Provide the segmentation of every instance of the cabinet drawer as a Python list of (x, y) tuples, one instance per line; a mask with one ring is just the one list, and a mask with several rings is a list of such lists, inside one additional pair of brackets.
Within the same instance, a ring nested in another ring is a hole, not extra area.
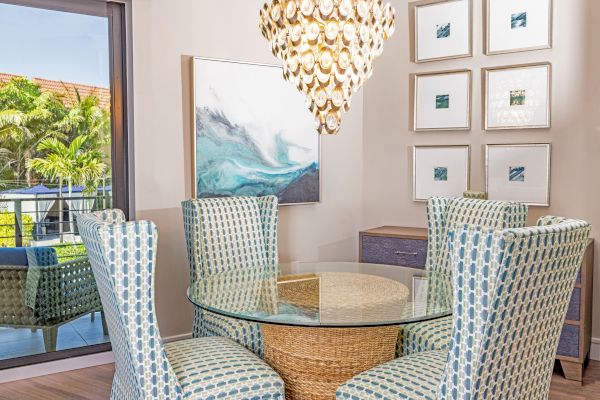
[(566, 356), (578, 358), (579, 354), (580, 328), (574, 325), (567, 325), (565, 324), (563, 328), (559, 343), (557, 354), (562, 356)]
[(407, 239), (377, 236), (363, 235), (361, 246), (361, 261), (367, 263), (386, 264), (410, 267), (423, 269), (425, 265), (427, 249), (427, 241), (423, 240)]
[(581, 292), (581, 288), (575, 288), (572, 295), (566, 317), (567, 320), (575, 321), (579, 321), (580, 319)]

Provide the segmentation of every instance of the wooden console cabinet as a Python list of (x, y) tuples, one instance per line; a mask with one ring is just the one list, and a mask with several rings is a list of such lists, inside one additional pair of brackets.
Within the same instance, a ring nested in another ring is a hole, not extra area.
[[(565, 376), (568, 380), (582, 381), (584, 364), (589, 355), (591, 346), (593, 273), (594, 263), (594, 242), (591, 238), (588, 243), (582, 264), (572, 296), (560, 340), (556, 359), (559, 360)], [(427, 253), (427, 229), (390, 226), (384, 226), (377, 228), (366, 230), (359, 233), (359, 256), (360, 262), (380, 264), (400, 265), (424, 270)]]

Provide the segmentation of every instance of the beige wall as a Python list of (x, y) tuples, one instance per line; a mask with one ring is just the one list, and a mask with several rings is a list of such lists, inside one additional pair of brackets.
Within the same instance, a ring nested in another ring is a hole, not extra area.
[[(191, 196), (190, 140), (191, 136), (189, 56), (200, 56), (267, 63), (276, 62), (258, 28), (258, 16), (262, 0), (133, 0), (133, 51), (136, 203), (137, 217), (155, 220), (159, 228), (159, 261), (157, 275), (157, 310), (162, 335), (169, 336), (190, 332), (192, 315), (185, 293), (188, 281), (188, 271), (179, 202)], [(280, 214), (280, 256), (282, 260), (354, 260), (357, 256), (357, 236), (360, 226), (362, 199), (362, 96), (355, 95), (352, 112), (346, 114), (339, 136), (322, 138), (322, 203), (315, 205), (281, 207)]]
[[(599, 240), (600, 218), (600, 177), (600, 109), (598, 98), (600, 87), (600, 30), (597, 25), (600, 14), (600, 0), (554, 0), (554, 48), (549, 50), (490, 56), (482, 55), (482, 0), (474, 0), (474, 57), (459, 60), (436, 62), (417, 65), (409, 61), (408, 1), (404, 0), (391, 0), (396, 9), (397, 32), (375, 65), (375, 73), (364, 89), (363, 178), (364, 197), (363, 210), (363, 223), (365, 227), (389, 224), (412, 226), (425, 226), (425, 205), (412, 201), (412, 146), (416, 144), (472, 144), (471, 187), (478, 190), (484, 190), (484, 145), (488, 143), (552, 142), (551, 208), (532, 207), (530, 222), (547, 213), (585, 219), (596, 226), (593, 233)], [(481, 129), (481, 67), (549, 61), (553, 64), (553, 89), (552, 130), (529, 130), (486, 133)], [(409, 73), (468, 68), (473, 70), (473, 127), (470, 132), (416, 133), (409, 130)], [(595, 305), (594, 337), (600, 337), (600, 246), (596, 244)]]
[[(357, 256), (357, 233), (359, 229), (385, 224), (425, 226), (425, 205), (412, 202), (411, 146), (415, 144), (472, 144), (472, 189), (484, 189), (483, 146), (488, 143), (553, 142), (551, 208), (532, 208), (531, 220), (548, 213), (587, 219), (600, 227), (600, 208), (597, 201), (600, 196), (600, 109), (597, 98), (600, 87), (599, 27), (592, 22), (593, 15), (600, 16), (600, 0), (555, 0), (554, 49), (489, 57), (482, 55), (481, 0), (474, 0), (474, 58), (417, 65), (409, 62), (408, 17), (408, 0), (391, 0), (397, 11), (397, 33), (387, 44), (382, 57), (376, 61), (374, 76), (366, 83), (364, 95), (355, 95), (352, 111), (346, 115), (339, 136), (322, 138), (322, 202), (317, 205), (285, 207), (280, 212), (280, 255), (283, 260), (354, 260)], [(133, 0), (136, 191), (137, 217), (155, 219), (160, 229), (159, 267), (157, 274), (157, 305), (162, 334), (168, 336), (190, 332), (191, 309), (185, 297), (188, 277), (180, 209), (180, 201), (190, 196), (190, 94), (188, 57), (192, 55), (268, 63), (276, 62), (257, 28), (257, 15), (263, 0)], [(480, 71), (482, 67), (525, 63), (549, 60), (553, 65), (553, 128), (549, 130), (529, 130), (486, 134), (481, 128), (481, 86)], [(409, 130), (409, 73), (468, 68), (474, 71), (472, 131), (467, 133), (414, 133)], [(600, 337), (600, 309), (596, 308), (594, 336)], [(596, 265), (600, 265), (600, 248), (596, 247)], [(596, 272), (596, 287), (600, 289), (600, 274)], [(600, 305), (600, 290), (596, 290), (596, 303)]]

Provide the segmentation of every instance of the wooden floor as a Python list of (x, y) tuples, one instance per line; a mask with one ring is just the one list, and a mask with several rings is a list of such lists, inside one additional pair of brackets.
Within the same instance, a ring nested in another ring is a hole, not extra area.
[[(114, 369), (113, 364), (101, 366), (25, 380), (8, 383), (0, 385), (0, 400), (54, 400), (58, 399), (65, 400), (105, 400), (109, 398), (110, 390)], [(592, 360), (586, 371), (583, 386), (564, 379), (559, 371), (555, 373), (552, 383), (550, 400), (600, 400), (600, 362)]]

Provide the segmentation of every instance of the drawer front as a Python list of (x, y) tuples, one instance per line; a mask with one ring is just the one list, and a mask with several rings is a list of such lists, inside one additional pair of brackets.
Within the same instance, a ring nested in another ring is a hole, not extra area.
[(580, 321), (580, 315), (581, 293), (581, 288), (575, 288), (572, 295), (566, 317), (567, 320), (576, 321)]
[(578, 326), (570, 325), (564, 325), (560, 339), (557, 354), (562, 356), (566, 356), (578, 358), (579, 354), (580, 329)]
[(361, 246), (362, 257), (361, 261), (367, 263), (386, 264), (410, 267), (424, 269), (425, 265), (427, 249), (427, 241), (423, 240), (405, 239), (386, 237), (363, 235)]

